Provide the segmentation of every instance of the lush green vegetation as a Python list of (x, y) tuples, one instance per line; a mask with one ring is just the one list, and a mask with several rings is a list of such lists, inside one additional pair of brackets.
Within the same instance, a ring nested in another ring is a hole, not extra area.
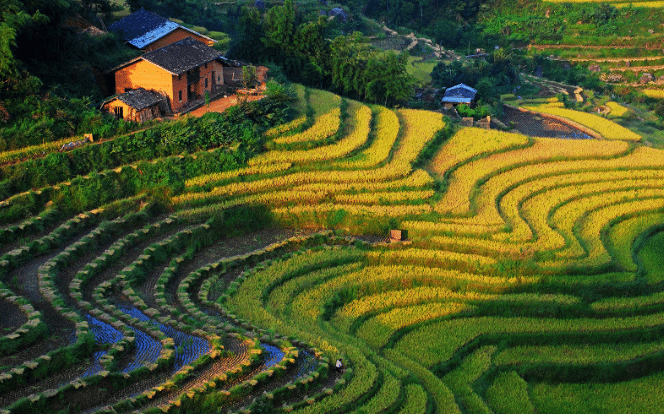
[[(71, 85), (53, 89), (57, 76), (38, 71), (23, 45), (49, 30), (34, 4), (15, 2), (3, 16), (0, 30), (7, 34), (2, 63), (3, 149), (0, 175), (0, 407), (13, 412), (188, 413), (230, 412), (371, 413), (655, 412), (660, 405), (664, 298), (661, 267), (664, 163), (657, 117), (646, 112), (660, 101), (607, 85), (581, 65), (564, 68), (556, 61), (508, 47), (532, 36), (540, 45), (566, 41), (585, 30), (624, 30), (642, 16), (639, 9), (590, 4), (491, 4), (461, 2), (455, 9), (435, 2), (345, 2), (351, 23), (318, 17), (318, 2), (286, 2), (270, 7), (185, 2), (180, 18), (222, 33), (232, 19), (239, 19), (230, 54), (256, 62), (274, 62), (272, 72), (340, 93), (270, 81), (264, 99), (204, 117), (150, 124), (133, 133), (134, 125), (107, 121)], [(439, 113), (375, 105), (399, 105), (407, 102), (412, 84), (408, 55), (371, 48), (367, 38), (348, 27), (381, 37), (379, 27), (360, 17), (361, 12), (435, 36), (449, 32), (448, 47), (489, 46), (486, 60), (461, 60), (435, 65), (430, 76), (438, 87), (462, 81), (479, 89), (480, 107), (458, 109), (460, 114), (480, 117), (499, 107), (500, 99), (574, 121), (599, 138), (591, 140), (557, 140), (457, 126)], [(60, 154), (44, 142), (92, 130), (107, 140)], [(75, 12), (108, 11), (106, 2), (63, 3), (45, 13), (51, 23)], [(97, 66), (130, 55), (110, 36), (90, 43), (110, 52), (107, 62), (91, 55)], [(59, 60), (74, 59), (75, 37), (57, 31), (44, 47), (68, 40)], [(563, 15), (582, 22), (561, 26), (560, 39), (543, 36), (550, 21), (560, 24)], [(156, 0), (130, 3), (170, 14), (178, 3)], [(539, 70), (554, 79), (588, 87), (582, 94), (574, 88), (519, 73)], [(385, 243), (390, 228), (407, 230), (408, 242)], [(536, 28), (525, 20), (548, 11)], [(335, 359), (344, 358), (345, 372), (333, 370)], [(620, 93), (633, 104), (618, 104)]]
[(555, 385), (543, 384), (534, 385), (532, 393), (534, 404), (541, 413), (593, 413), (597, 412), (628, 413), (636, 411), (646, 413), (654, 413), (659, 411), (662, 403), (660, 390), (663, 379), (661, 373), (651, 376), (616, 384), (559, 384)]
[[(321, 90), (273, 85), (274, 96), (213, 116), (156, 125), (142, 132), (71, 151), (65, 158), (43, 157), (5, 168), (2, 183), (8, 191), (23, 170), (54, 170), (47, 182), (31, 181), (38, 188), (21, 195), (17, 186), (0, 206), (3, 223), (0, 292), (10, 314), (0, 350), (9, 368), (0, 372), (0, 402), (12, 411), (77, 412), (111, 406), (117, 412), (226, 412), (231, 407), (248, 407), (269, 412), (556, 412), (560, 410), (626, 412), (646, 398), (627, 399), (636, 385), (647, 390), (660, 385), (662, 300), (658, 255), (661, 245), (664, 166), (660, 151), (617, 136), (610, 140), (554, 140), (469, 128), (455, 131), (439, 113), (365, 105)], [(384, 235), (393, 228), (407, 229), (411, 243), (370, 244), (347, 233)], [(281, 227), (337, 230), (279, 239), (270, 238)], [(76, 339), (73, 344), (58, 339), (57, 326), (66, 328)], [(37, 350), (14, 361), (10, 359), (22, 345)], [(348, 368), (340, 374), (330, 368), (340, 356)], [(44, 387), (57, 378), (67, 384), (48, 392)], [(21, 271), (38, 263), (36, 274)], [(67, 163), (80, 157), (94, 163)], [(290, 111), (283, 105), (294, 95)]]
[(239, 24), (239, 32), (230, 49), (229, 56), (256, 62), (269, 61), (279, 64), (291, 80), (320, 88), (329, 88), (358, 99), (387, 104), (406, 101), (412, 93), (412, 81), (407, 72), (407, 55), (398, 55), (393, 52), (382, 53), (370, 47), (359, 31), (352, 34), (330, 37), (336, 30), (336, 19), (331, 22), (321, 15), (317, 20), (307, 19), (291, 0), (286, 0), (282, 6), (275, 6), (263, 13), (255, 7), (245, 7)]
[(95, 108), (97, 101), (104, 96), (96, 77), (101, 76), (101, 72), (138, 55), (136, 51), (130, 49), (112, 35), (97, 37), (78, 34), (66, 25), (67, 19), (92, 10), (82, 7), (90, 4), (66, 1), (40, 3), (17, 1), (4, 3), (0, 25), (3, 40), (0, 59), (0, 126), (0, 150), (8, 150), (31, 146), (91, 132), (97, 137), (107, 137), (128, 131), (136, 127), (102, 114)]

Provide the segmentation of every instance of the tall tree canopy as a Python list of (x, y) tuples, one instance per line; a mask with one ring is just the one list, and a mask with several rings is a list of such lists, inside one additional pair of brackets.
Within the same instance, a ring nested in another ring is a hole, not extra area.
[[(285, 73), (293, 80), (321, 88), (332, 88), (344, 94), (357, 98), (385, 104), (392, 104), (407, 100), (412, 93), (412, 81), (406, 70), (407, 54), (385, 53), (371, 47), (360, 33), (339, 36), (330, 42), (329, 37), (330, 21), (322, 15), (315, 19), (306, 20), (298, 11), (297, 7), (292, 0), (285, 0), (283, 5), (271, 7), (262, 17), (255, 7), (245, 7), (240, 23), (242, 30), (229, 53), (230, 57), (277, 63), (283, 67)], [(256, 33), (262, 33), (260, 39), (263, 46), (262, 50), (256, 47)]]

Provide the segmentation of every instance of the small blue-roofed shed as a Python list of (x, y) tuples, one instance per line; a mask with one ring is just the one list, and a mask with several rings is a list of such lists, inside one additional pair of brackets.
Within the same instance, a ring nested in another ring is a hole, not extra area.
[(449, 88), (445, 92), (443, 97), (441, 101), (447, 110), (448, 109), (459, 104), (465, 104), (471, 106), (474, 102), (477, 92), (477, 90), (462, 83)]

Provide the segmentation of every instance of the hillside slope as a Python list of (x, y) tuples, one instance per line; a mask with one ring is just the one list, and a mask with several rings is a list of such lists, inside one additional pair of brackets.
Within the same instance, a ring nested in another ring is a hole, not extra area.
[[(192, 173), (184, 183), (163, 178), (163, 186), (127, 199), (116, 189), (98, 186), (99, 193), (118, 191), (77, 216), (65, 217), (52, 210), (67, 191), (74, 195), (94, 174), (3, 200), (2, 207), (1, 307), (6, 311), (0, 343), (0, 404), (11, 412), (68, 410), (72, 412), (238, 412), (242, 407), (280, 412), (518, 413), (531, 412), (628, 412), (637, 406), (643, 412), (656, 412), (662, 394), (654, 391), (661, 383), (663, 311), (660, 239), (664, 221), (664, 158), (660, 150), (645, 147), (628, 134), (607, 139), (561, 140), (471, 128), (454, 130), (439, 113), (367, 105), (299, 86), (295, 120), (263, 132), (268, 150), (238, 163), (240, 168)], [(38, 218), (12, 219), (11, 208), (28, 197)], [(206, 152), (173, 156), (193, 167), (224, 152)], [(386, 243), (387, 229), (407, 229), (408, 241)], [(142, 174), (125, 164), (98, 176)], [(330, 369), (340, 356), (347, 367), (343, 373)]]

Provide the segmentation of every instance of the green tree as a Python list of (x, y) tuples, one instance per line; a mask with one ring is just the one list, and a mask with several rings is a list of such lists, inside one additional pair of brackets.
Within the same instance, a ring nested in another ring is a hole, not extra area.
[(125, 0), (127, 4), (130, 7), (130, 11), (133, 12), (139, 10), (140, 8), (144, 8), (150, 10), (154, 10), (155, 6), (156, 5), (155, 0)]
[(264, 34), (261, 14), (255, 7), (251, 7), (243, 6), (237, 26), (237, 32), (227, 54), (227, 56), (237, 59), (257, 62), (263, 60), (264, 56), (263, 49), (256, 46), (262, 44), (262, 38), (264, 38)]
[(474, 87), (477, 91), (477, 98), (478, 102), (489, 105), (493, 105), (499, 100), (499, 96), (497, 92), (496, 93), (496, 88), (491, 78), (481, 78)]
[(242, 71), (243, 83), (245, 89), (250, 89), (255, 87), (258, 82), (257, 77), (256, 66), (247, 65), (242, 67)]
[(343, 91), (344, 95), (354, 92), (359, 99), (364, 95), (364, 73), (367, 63), (376, 52), (368, 47), (363, 41), (363, 34), (356, 32), (350, 35), (340, 36), (334, 39), (330, 48), (332, 80), (333, 85)]
[(406, 100), (412, 95), (412, 78), (408, 74), (406, 68), (409, 56), (405, 53), (398, 55), (392, 51), (388, 51), (385, 55), (372, 57), (367, 63), (363, 79), (365, 84), (365, 99), (386, 105)]
[(324, 79), (329, 76), (330, 60), (330, 47), (329, 42), (325, 37), (325, 31), (328, 26), (328, 21), (321, 15), (317, 21), (303, 23), (298, 26), (294, 35), (293, 40), (292, 51), (298, 56), (307, 60), (302, 75), (306, 83), (322, 86)]
[(293, 52), (295, 29), (295, 10), (292, 0), (285, 0), (283, 6), (272, 7), (266, 15), (263, 27), (264, 28), (265, 36), (262, 40), (266, 46), (282, 50), (286, 52)]
[(108, 15), (112, 8), (110, 0), (80, 0), (83, 7), (83, 14), (86, 15), (101, 13)]
[(366, 44), (361, 33), (355, 33), (351, 35), (337, 37), (330, 46), (332, 83), (346, 94), (355, 94), (356, 98), (369, 100), (387, 105), (408, 99), (412, 92), (412, 78), (407, 74), (406, 67), (408, 60), (408, 55), (404, 53), (399, 55), (393, 52), (380, 53)]
[(46, 25), (49, 21), (49, 17), (37, 10), (31, 11), (21, 2), (14, 0), (0, 0), (0, 8), (3, 12), (0, 16), (0, 105), (2, 109), (0, 116), (0, 120), (6, 122), (16, 115), (26, 110), (34, 99), (29, 98), (39, 91), (42, 84), (40, 80), (28, 73), (22, 61), (18, 58), (17, 53), (22, 48), (35, 47), (20, 41), (33, 30), (41, 30), (40, 26)]

